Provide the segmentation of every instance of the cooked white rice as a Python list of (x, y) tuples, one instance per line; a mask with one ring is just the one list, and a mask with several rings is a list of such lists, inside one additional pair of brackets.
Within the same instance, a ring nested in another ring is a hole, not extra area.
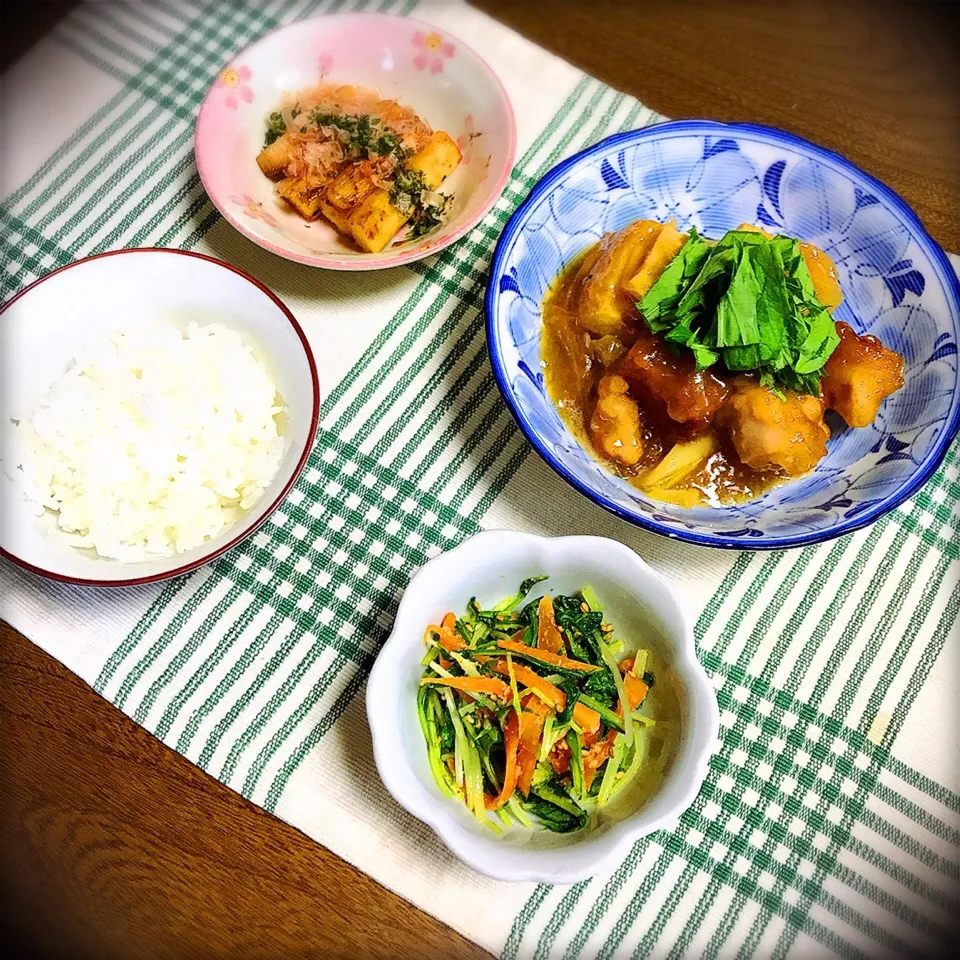
[(155, 558), (188, 550), (219, 534), (255, 504), (277, 473), (284, 447), (276, 417), (284, 410), (274, 382), (238, 332), (219, 324), (201, 325), (191, 322), (185, 333), (171, 324), (158, 324), (112, 333), (76, 359), (29, 419), (21, 420), (15, 430), (24, 491), (40, 516), (46, 508), (57, 513), (56, 522), (75, 546), (95, 549), (100, 556), (128, 561)]

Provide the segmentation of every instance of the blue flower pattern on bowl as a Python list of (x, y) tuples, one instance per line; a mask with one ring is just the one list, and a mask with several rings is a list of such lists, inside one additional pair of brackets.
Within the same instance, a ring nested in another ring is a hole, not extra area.
[[(856, 529), (897, 505), (918, 489), (939, 463), (960, 420), (957, 343), (960, 326), (960, 293), (955, 272), (913, 214), (896, 195), (839, 156), (785, 133), (767, 128), (683, 120), (613, 136), (556, 167), (537, 186), (506, 227), (495, 254), (487, 297), (489, 347), (499, 386), (528, 439), (553, 468), (593, 500), (626, 519), (666, 535), (714, 546), (775, 548), (819, 541)], [(753, 502), (721, 508), (684, 509), (649, 499), (595, 461), (569, 433), (546, 394), (540, 364), (540, 308), (547, 289), (568, 262), (604, 234), (640, 218), (669, 220), (714, 238), (745, 221), (816, 243), (835, 260), (846, 299), (835, 315), (859, 331), (872, 333), (905, 357), (905, 387), (885, 402), (873, 426), (851, 430), (831, 414), (829, 454), (810, 475), (771, 490)]]

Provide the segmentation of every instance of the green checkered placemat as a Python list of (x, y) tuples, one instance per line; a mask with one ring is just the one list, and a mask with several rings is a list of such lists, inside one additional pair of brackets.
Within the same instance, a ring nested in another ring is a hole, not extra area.
[[(510, 212), (557, 160), (613, 132), (659, 119), (640, 103), (563, 64), (482, 15), (456, 3), (275, 0), (256, 4), (187, 1), (82, 4), (9, 74), (2, 203), (3, 299), (48, 270), (81, 256), (119, 247), (158, 245), (201, 250), (236, 263), (271, 286), (294, 309), (325, 363), (323, 414), (315, 448), (294, 491), (260, 531), (215, 564), (164, 585), (107, 593), (46, 584), (7, 565), (0, 567), (5, 617), (173, 749), (502, 957), (791, 956), (909, 957), (958, 955), (960, 802), (956, 752), (960, 525), (960, 451), (956, 445), (924, 491), (870, 528), (817, 548), (760, 554), (698, 550), (631, 529), (582, 501), (530, 453), (497, 394), (483, 343), (481, 299), (492, 247)], [(714, 681), (722, 712), (721, 737), (706, 784), (676, 830), (639, 841), (616, 871), (569, 887), (501, 884), (473, 875), (386, 796), (374, 772), (359, 693), (406, 581), (418, 565), (478, 530), (500, 525), (551, 533), (600, 532), (625, 541), (666, 574), (695, 610), (699, 654)], [(502, 199), (470, 236), (432, 259), (395, 272), (392, 280), (321, 275), (259, 251), (222, 222), (201, 188), (192, 157), (194, 114), (219, 68), (241, 47), (281, 23), (320, 12), (362, 8), (411, 13), (469, 38), (505, 79), (519, 118), (520, 156)], [(25, 124), (49, 116), (39, 134)]]

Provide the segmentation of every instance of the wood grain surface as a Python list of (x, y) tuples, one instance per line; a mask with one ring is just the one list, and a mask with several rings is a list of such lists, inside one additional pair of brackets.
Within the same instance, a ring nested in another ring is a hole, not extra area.
[[(281, 957), (483, 957), (485, 953), (436, 921), (414, 909), (291, 828), (251, 805), (162, 745), (5, 624), (0, 630), (0, 761), (3, 771), (3, 814), (0, 826), (5, 945), (15, 945), (21, 956), (130, 958)], [(842, 152), (905, 196), (944, 247), (960, 251), (960, 37), (956, 3), (834, 2), (763, 0), (648, 2), (621, 0), (477, 0), (477, 5), (527, 36), (668, 116), (748, 120), (781, 126)]]
[(954, 0), (922, 2), (832, 0), (560, 0), (473, 0), (478, 7), (610, 85), (631, 94), (667, 117), (751, 121), (781, 127), (838, 151), (897, 191), (913, 206), (935, 239), (949, 251), (960, 253), (960, 7)]

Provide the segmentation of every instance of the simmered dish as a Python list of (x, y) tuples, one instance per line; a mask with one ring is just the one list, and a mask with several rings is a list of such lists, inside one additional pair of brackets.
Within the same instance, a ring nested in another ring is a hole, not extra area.
[(872, 336), (860, 335), (831, 314), (844, 299), (832, 260), (815, 246), (744, 224), (715, 241), (681, 233), (673, 222), (637, 221), (587, 249), (553, 284), (543, 304), (542, 354), (547, 390), (570, 429), (601, 461), (652, 497), (684, 506), (715, 505), (752, 498), (778, 482), (808, 473), (826, 453), (830, 430), (824, 414), (832, 409), (852, 428), (871, 424), (885, 398), (903, 386), (903, 358)]
[(285, 96), (279, 110), (268, 118), (264, 146), (256, 160), (263, 174), (278, 181), (277, 193), (307, 221), (323, 216), (345, 237), (365, 252), (380, 252), (408, 223), (410, 238), (422, 237), (441, 222), (453, 196), (439, 193), (437, 188), (460, 163), (461, 155), (456, 143), (445, 131), (435, 131), (410, 108), (364, 88), (323, 83), (314, 88)]
[[(662, 670), (652, 650), (627, 651), (608, 623), (596, 597), (588, 587), (572, 596), (544, 596), (521, 605), (531, 588), (546, 577), (525, 579), (517, 593), (484, 610), (474, 598), (461, 618), (451, 612), (426, 630), (427, 651), (418, 697), (418, 712), (433, 776), (444, 795), (457, 797), (484, 824), (499, 832), (502, 826), (540, 827), (560, 834), (584, 828), (619, 797), (629, 794), (630, 805), (638, 805), (658, 787), (669, 759), (678, 724), (678, 712), (667, 669)], [(655, 672), (662, 678), (654, 693)]]

